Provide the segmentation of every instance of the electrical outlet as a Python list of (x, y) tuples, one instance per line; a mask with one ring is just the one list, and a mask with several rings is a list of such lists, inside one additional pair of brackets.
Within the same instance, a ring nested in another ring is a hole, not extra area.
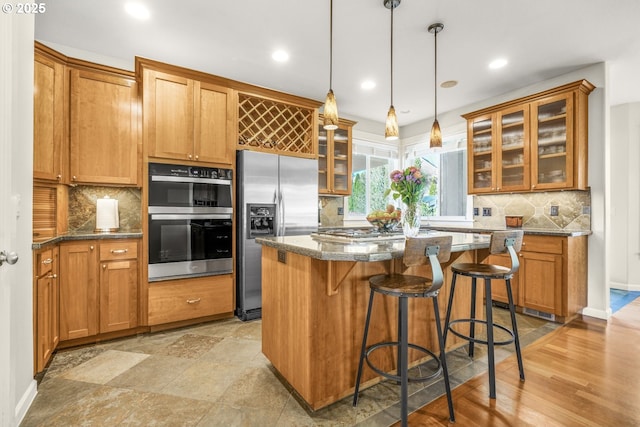
[(340, 215), (344, 215), (344, 208), (342, 207), (338, 207), (337, 210), (337, 214)]
[(586, 215), (590, 215), (591, 214), (591, 210), (590, 206), (583, 206), (582, 209), (582, 214)]
[(483, 207), (482, 210), (482, 216), (490, 216), (492, 215), (490, 207)]
[(558, 216), (559, 214), (559, 206), (553, 205), (551, 206), (550, 207), (550, 216)]
[(478, 207), (474, 207), (473, 210), (473, 215), (475, 216), (479, 216), (479, 209)]

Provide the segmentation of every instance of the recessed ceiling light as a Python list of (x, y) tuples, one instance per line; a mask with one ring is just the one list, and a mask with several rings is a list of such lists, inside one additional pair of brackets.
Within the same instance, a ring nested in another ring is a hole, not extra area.
[(126, 12), (132, 16), (136, 18), (141, 20), (145, 20), (149, 19), (150, 15), (149, 9), (144, 5), (140, 3), (126, 3), (124, 7)]
[(284, 62), (288, 61), (289, 57), (289, 55), (286, 51), (282, 50), (275, 50), (272, 55), (272, 59), (278, 62)]
[(361, 89), (366, 90), (370, 90), (376, 87), (376, 83), (374, 81), (370, 80), (366, 80), (361, 83)]
[(457, 81), (453, 80), (442, 82), (440, 86), (443, 88), (451, 88), (457, 85), (458, 83)]
[(403, 114), (408, 114), (412, 111), (410, 109), (406, 109), (404, 110), (400, 110), (400, 113)]
[(502, 68), (507, 65), (508, 61), (507, 60), (503, 58), (500, 58), (493, 61), (489, 64), (489, 68), (492, 69), (497, 69)]

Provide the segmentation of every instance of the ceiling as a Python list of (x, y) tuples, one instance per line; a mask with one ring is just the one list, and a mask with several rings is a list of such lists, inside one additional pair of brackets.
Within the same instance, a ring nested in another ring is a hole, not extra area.
[[(527, 1), (501, 0), (403, 0), (394, 13), (394, 105), (399, 114), (400, 126), (434, 117), (434, 36), (426, 30), (433, 22), (442, 22), (445, 28), (438, 36), (438, 83), (455, 79), (459, 85), (448, 89), (438, 88), (438, 113), (449, 111), (596, 63), (606, 61), (610, 66), (610, 103), (614, 105), (640, 101), (640, 24), (640, 2), (636, 0), (545, 0)], [(150, 8), (151, 16), (147, 21), (139, 21), (124, 13), (124, 0), (97, 1), (49, 0), (45, 14), (36, 15), (35, 36), (37, 40), (54, 43), (127, 61), (132, 69), (134, 56), (141, 56), (321, 101), (329, 88), (329, 0), (281, 0), (277, 2), (261, 0), (137, 0)], [(390, 11), (383, 6), (383, 0), (333, 0), (333, 87), (341, 116), (362, 118), (384, 123), (390, 100)], [(291, 59), (285, 63), (275, 63), (270, 55), (277, 48), (288, 50)], [(488, 63), (498, 57), (508, 58), (508, 66), (498, 70), (488, 70)], [(372, 91), (361, 90), (360, 85), (367, 78), (378, 83)]]

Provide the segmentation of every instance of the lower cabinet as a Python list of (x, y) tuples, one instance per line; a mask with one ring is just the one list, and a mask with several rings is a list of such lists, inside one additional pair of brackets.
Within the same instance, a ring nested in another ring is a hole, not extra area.
[(137, 264), (138, 240), (118, 239), (107, 242), (94, 240), (67, 242), (60, 244), (60, 277), (60, 341), (89, 337), (98, 334), (135, 328), (138, 324), (138, 291), (139, 277)]
[(234, 298), (234, 284), (232, 275), (221, 275), (217, 276), (209, 276), (193, 279), (149, 283), (149, 306), (148, 311), (149, 325), (155, 325), (193, 319), (201, 317), (219, 315), (232, 313), (235, 307)]
[[(512, 280), (512, 289), (516, 306), (554, 315), (557, 322), (565, 322), (571, 319), (587, 304), (587, 236), (559, 236), (525, 235), (519, 256), (520, 268)], [(508, 302), (504, 281), (493, 281), (492, 286), (492, 300), (504, 303)], [(510, 266), (510, 256), (501, 254), (487, 256), (485, 263)]]
[(59, 294), (58, 277), (58, 246), (37, 251), (34, 254), (34, 329), (35, 371), (40, 372), (45, 368), (58, 344), (59, 340), (59, 331), (58, 298)]

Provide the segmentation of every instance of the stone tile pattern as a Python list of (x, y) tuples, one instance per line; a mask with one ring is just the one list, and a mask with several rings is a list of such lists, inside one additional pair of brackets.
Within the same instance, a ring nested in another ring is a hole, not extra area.
[[(38, 393), (21, 426), (196, 426), (200, 427), (221, 426), (387, 426), (399, 420), (399, 387), (391, 381), (385, 381), (362, 391), (357, 408), (353, 408), (351, 396), (315, 412), (310, 411), (278, 374), (261, 352), (261, 321), (242, 322), (234, 318), (174, 330), (136, 336), (57, 352), (39, 384)], [(486, 371), (486, 349), (477, 345), (475, 360), (469, 359), (464, 347), (451, 352), (447, 356), (453, 388), (471, 378)], [(518, 326), (523, 347), (559, 326), (533, 317), (518, 315)], [(441, 378), (429, 383), (411, 383), (410, 411), (422, 406), (445, 393)], [(508, 311), (496, 308), (494, 312), (496, 321), (508, 325)], [(513, 346), (497, 348), (496, 359), (500, 360), (513, 354)], [(430, 369), (429, 362), (412, 368), (415, 373)]]
[[(591, 205), (590, 191), (560, 191), (556, 192), (525, 193), (490, 195), (474, 195), (473, 200), (473, 207), (478, 209), (479, 216), (474, 216), (474, 225), (490, 228), (496, 228), (505, 227), (505, 215), (523, 215), (523, 229), (529, 228), (572, 231), (591, 230), (591, 222), (590, 213), (584, 213)], [(559, 206), (559, 216), (550, 216), (550, 206)], [(492, 208), (492, 216), (482, 216), (482, 211), (484, 207)]]
[(141, 191), (139, 188), (119, 187), (85, 186), (79, 185), (69, 189), (69, 212), (68, 227), (70, 233), (92, 233), (95, 231), (96, 219), (96, 209), (97, 199), (107, 196), (118, 200), (118, 204), (120, 232), (136, 232), (140, 231), (142, 227), (141, 214)]
[(343, 226), (344, 214), (338, 214), (338, 210), (344, 206), (344, 197), (329, 197), (319, 196), (319, 203), (321, 207), (320, 212), (320, 227), (326, 227)]

